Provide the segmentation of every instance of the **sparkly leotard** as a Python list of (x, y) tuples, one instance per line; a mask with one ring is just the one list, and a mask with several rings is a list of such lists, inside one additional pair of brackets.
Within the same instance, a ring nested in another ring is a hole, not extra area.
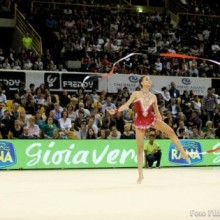
[[(152, 110), (153, 110), (153, 105), (152, 107), (153, 102), (151, 100), (147, 101), (143, 98), (140, 98), (134, 101), (135, 116), (134, 123), (134, 127), (140, 129), (147, 129), (151, 127), (155, 123), (156, 119), (156, 117)], [(142, 103), (145, 102), (146, 102), (146, 106)]]

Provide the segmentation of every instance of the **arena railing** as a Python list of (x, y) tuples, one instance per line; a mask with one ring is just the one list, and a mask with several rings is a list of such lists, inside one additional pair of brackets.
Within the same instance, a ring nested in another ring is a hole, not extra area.
[(43, 5), (52, 6), (53, 9), (59, 9), (65, 6), (66, 7), (76, 7), (93, 8), (97, 8), (108, 9), (117, 10), (117, 12), (120, 12), (129, 11), (138, 16), (140, 12), (141, 13), (145, 13), (158, 11), (160, 13), (165, 11), (165, 8), (157, 7), (150, 6), (148, 1), (146, 0), (146, 4), (145, 6), (141, 5), (133, 5), (131, 1), (123, 1), (127, 4), (115, 5), (116, 6), (108, 5), (101, 5), (93, 4), (95, 5), (89, 4), (71, 3), (63, 2), (56, 0), (52, 1), (37, 0), (33, 0), (31, 3), (31, 8), (34, 8), (39, 5)]
[(25, 33), (29, 33), (33, 41), (32, 46), (32, 50), (35, 51), (38, 56), (41, 56), (42, 54), (42, 39), (40, 35), (37, 32), (32, 26), (29, 22), (28, 23), (24, 16), (20, 11), (16, 5), (15, 6), (15, 14), (16, 26), (17, 28), (23, 36), (27, 34)]
[(220, 16), (216, 15), (201, 14), (185, 13), (181, 13), (183, 12), (179, 13), (178, 14), (178, 20), (179, 20), (183, 17), (184, 17), (190, 20), (191, 21), (193, 21), (199, 18), (205, 18), (207, 20), (214, 21), (212, 22), (217, 21), (219, 22), (220, 20)]

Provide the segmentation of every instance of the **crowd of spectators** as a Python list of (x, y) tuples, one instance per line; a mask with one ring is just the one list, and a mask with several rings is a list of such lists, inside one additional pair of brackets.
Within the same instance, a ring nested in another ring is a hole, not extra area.
[[(136, 15), (126, 12), (122, 12), (108, 8), (99, 8), (61, 7), (57, 8), (45, 7), (41, 4), (35, 7), (26, 14), (28, 20), (40, 30), (45, 33), (53, 48), (46, 47), (44, 53), (41, 58), (29, 48), (23, 47), (16, 53), (13, 48), (5, 52), (0, 47), (0, 69), (68, 71), (64, 66), (66, 60), (77, 59), (81, 61), (82, 71), (95, 72), (107, 72), (111, 67), (112, 63), (121, 57), (131, 52), (142, 52), (144, 56), (135, 56), (118, 63), (114, 72), (127, 74), (131, 73), (161, 75), (203, 77), (220, 77), (220, 71), (219, 66), (210, 64), (206, 61), (165, 58), (158, 57), (157, 54), (162, 52), (177, 53), (186, 53), (192, 55), (216, 59), (219, 55), (220, 45), (217, 38), (220, 26), (210, 18), (201, 19), (197, 16), (192, 20), (182, 18), (177, 26), (174, 26), (169, 14), (160, 14), (156, 12)], [(0, 130), (2, 138), (17, 139), (17, 138), (68, 139), (135, 139), (135, 132), (132, 125), (134, 115), (133, 106), (128, 110), (113, 116), (109, 115), (106, 110), (117, 107), (126, 102), (130, 95), (127, 88), (120, 89), (117, 94), (109, 94), (104, 91), (87, 93), (81, 88), (75, 93), (70, 94), (64, 90), (60, 96), (52, 94), (43, 84), (36, 89), (34, 84), (27, 85), (20, 83), (18, 91), (9, 99), (9, 88), (1, 82), (0, 89)], [(166, 121), (176, 132), (179, 138), (220, 138), (220, 112), (219, 97), (211, 87), (207, 92), (207, 96), (199, 97), (192, 92), (185, 91), (182, 95), (175, 87), (175, 83), (171, 83), (170, 88), (161, 88), (162, 92), (157, 94), (160, 111)], [(183, 45), (182, 38), (183, 34), (189, 38), (189, 45)], [(163, 133), (156, 132), (156, 138), (166, 138)], [(150, 132), (146, 131), (146, 139)]]
[[(132, 104), (128, 110), (112, 115), (108, 114), (107, 110), (117, 108), (127, 101), (130, 95), (129, 90), (125, 87), (116, 94), (109, 94), (104, 91), (98, 93), (95, 89), (92, 93), (86, 92), (81, 88), (76, 92), (70, 95), (67, 91), (63, 91), (61, 95), (51, 94), (48, 88), (43, 84), (36, 89), (34, 84), (30, 84), (29, 88), (25, 89), (25, 84), (21, 83), (17, 92), (15, 92), (12, 100), (7, 100), (7, 88), (1, 85), (0, 90), (0, 130), (1, 138), (8, 139), (30, 139), (34, 138), (39, 139), (117, 139), (135, 139), (135, 130), (133, 127), (133, 120), (135, 116)], [(174, 82), (172, 82), (170, 88), (162, 87), (162, 92), (157, 94), (159, 108), (165, 122), (171, 126), (176, 132), (180, 139), (198, 139), (203, 138), (207, 139), (220, 138), (220, 104), (218, 96), (213, 88), (209, 88), (206, 95), (202, 99), (196, 95), (192, 90), (189, 94), (187, 90), (181, 95)], [(168, 138), (162, 133), (156, 131), (156, 138), (161, 139)], [(146, 131), (146, 138), (148, 138), (150, 131)]]
[[(202, 77), (220, 77), (220, 70), (219, 66), (205, 61), (168, 58), (159, 58), (158, 54), (162, 52), (177, 53), (183, 53), (215, 60), (219, 60), (220, 44), (218, 37), (220, 33), (220, 26), (217, 18), (203, 16), (185, 17), (187, 16), (180, 17), (180, 21), (177, 25), (172, 21), (169, 13), (160, 13), (156, 11), (149, 13), (136, 13), (125, 10), (118, 10), (114, 8), (72, 6), (60, 5), (54, 8), (53, 5), (36, 4), (30, 10), (31, 4), (25, 7), (27, 19), (39, 32), (43, 36), (44, 53), (42, 57), (38, 57), (33, 51), (20, 49), (17, 53), (12, 48), (8, 51), (2, 51), (0, 48), (0, 68), (7, 69), (59, 70), (61, 71), (70, 70), (65, 65), (67, 60), (79, 60), (81, 63), (81, 68), (76, 68), (81, 71), (94, 72), (104, 72), (108, 71), (113, 63), (120, 58), (132, 52), (140, 52), (145, 55), (133, 57), (119, 63), (115, 69), (115, 73), (122, 73), (126, 74), (133, 73), (144, 74), (149, 73), (155, 75), (187, 76)], [(208, 5), (202, 3), (203, 1), (196, 0), (187, 3), (188, 8), (194, 8), (198, 5), (202, 8), (196, 12), (198, 13), (204, 8), (211, 11), (213, 15), (218, 12), (217, 3)], [(25, 8), (21, 2), (19, 6)], [(94, 0), (93, 4), (97, 4)]]
[(219, 15), (220, 10), (219, 3), (220, 2), (215, 1), (211, 1), (197, 0), (184, 0), (184, 3), (187, 7), (189, 13), (193, 13), (205, 15)]

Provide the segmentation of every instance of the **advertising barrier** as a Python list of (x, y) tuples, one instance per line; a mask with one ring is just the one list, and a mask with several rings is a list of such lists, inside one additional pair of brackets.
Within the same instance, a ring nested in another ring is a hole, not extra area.
[[(188, 91), (192, 90), (198, 95), (203, 96), (207, 94), (207, 89), (211, 86), (212, 82), (210, 78), (204, 78), (186, 77), (182, 77), (162, 76), (156, 76), (154, 75), (150, 76), (152, 83), (151, 90), (156, 93), (161, 93), (161, 90), (165, 85), (169, 90), (171, 82), (174, 82), (176, 85), (176, 87), (180, 92), (181, 95), (184, 91), (184, 90)], [(120, 74), (116, 75), (116, 74), (111, 77), (108, 78), (108, 91), (111, 93), (117, 93), (119, 88), (127, 87), (130, 92), (131, 92), (135, 91), (138, 86), (139, 88), (139, 80), (141, 76), (139, 75), (126, 75)]]
[[(5, 71), (0, 70), (0, 81), (2, 81), (9, 86), (10, 90), (17, 90), (20, 82), (25, 82), (27, 87), (28, 87), (30, 83), (34, 83), (36, 87), (40, 86), (41, 84), (45, 84), (49, 88), (51, 92), (60, 92), (64, 90), (68, 91), (73, 92), (81, 88), (82, 84), (84, 78), (89, 75), (93, 75), (97, 76), (98, 75), (93, 73), (75, 72), (63, 72), (41, 71)], [(195, 94), (203, 96), (207, 94), (207, 89), (214, 84), (214, 79), (208, 78), (186, 77), (158, 76), (152, 75), (151, 78), (153, 83), (151, 88), (153, 93), (160, 93), (162, 88), (162, 87), (166, 86), (169, 90), (170, 83), (174, 81), (178, 90), (179, 88), (181, 95), (185, 89), (188, 91), (193, 90)], [(129, 92), (133, 92), (139, 85), (139, 80), (142, 75), (134, 75), (118, 74), (114, 74), (108, 78), (92, 77), (84, 83), (83, 87), (84, 87), (86, 91), (90, 91), (95, 88), (98, 91), (107, 91), (110, 93), (117, 93), (119, 89), (128, 88)], [(104, 74), (99, 74), (100, 76)]]
[[(63, 169), (86, 168), (106, 168), (137, 167), (136, 140), (57, 140), (0, 140), (0, 169)], [(185, 140), (181, 141), (185, 149), (189, 154), (192, 162), (190, 166), (220, 166), (220, 151), (216, 151), (211, 153), (207, 153), (207, 150), (219, 148), (220, 146), (220, 140), (216, 139), (214, 140)], [(184, 159), (182, 159), (180, 154), (169, 140), (156, 140), (162, 150), (161, 166), (168, 167), (185, 166), (189, 166)], [(146, 139), (145, 144), (149, 141)]]

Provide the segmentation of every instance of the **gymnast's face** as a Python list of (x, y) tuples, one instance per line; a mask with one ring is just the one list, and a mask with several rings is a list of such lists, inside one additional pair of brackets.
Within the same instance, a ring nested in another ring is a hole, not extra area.
[(149, 76), (145, 76), (145, 78), (144, 76), (141, 83), (142, 85), (142, 87), (147, 87), (147, 88), (151, 87), (152, 82)]

